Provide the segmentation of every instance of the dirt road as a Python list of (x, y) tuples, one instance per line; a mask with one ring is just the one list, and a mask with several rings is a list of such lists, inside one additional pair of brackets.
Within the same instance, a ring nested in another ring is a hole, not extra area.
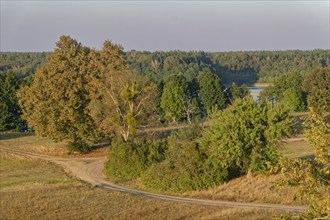
[(305, 208), (301, 206), (295, 206), (272, 204), (248, 203), (244, 203), (214, 200), (210, 200), (190, 198), (174, 196), (165, 195), (141, 191), (120, 186), (114, 184), (106, 180), (106, 178), (102, 172), (104, 163), (106, 159), (105, 157), (91, 158), (64, 158), (51, 156), (32, 153), (8, 148), (1, 147), (0, 150), (1, 151), (24, 157), (28, 157), (45, 160), (61, 165), (67, 172), (79, 179), (83, 181), (91, 184), (95, 186), (118, 191), (137, 195), (147, 197), (164, 200), (176, 202), (180, 202), (196, 204), (203, 205), (224, 207), (237, 208), (264, 209), (277, 210), (281, 211), (294, 212), (302, 212)]

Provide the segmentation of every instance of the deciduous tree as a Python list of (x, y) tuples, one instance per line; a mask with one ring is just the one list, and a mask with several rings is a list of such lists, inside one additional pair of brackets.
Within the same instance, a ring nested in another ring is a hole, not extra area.
[(307, 96), (308, 106), (313, 108), (315, 112), (330, 112), (330, 66), (326, 68), (320, 68), (316, 69), (310, 73), (306, 76), (303, 83), (304, 89), (307, 93)]
[(175, 123), (176, 122), (185, 118), (186, 114), (186, 108), (189, 103), (189, 92), (188, 83), (185, 78), (185, 77), (181, 75), (173, 74), (168, 77), (165, 83), (162, 96), (161, 99), (161, 108), (163, 109), (165, 116), (166, 119)]
[(203, 107), (208, 114), (213, 109), (215, 110), (224, 108), (225, 104), (225, 102), (224, 89), (218, 76), (209, 72), (201, 72), (197, 78), (198, 86), (199, 88), (198, 93), (200, 101)]
[(88, 143), (93, 142), (98, 135), (96, 131), (94, 122), (89, 113), (87, 107), (89, 103), (87, 83), (90, 72), (88, 68), (89, 60), (89, 49), (83, 46), (75, 40), (68, 36), (61, 36), (56, 45), (56, 49), (51, 53), (45, 65), (38, 69), (34, 76), (33, 83), (29, 86), (25, 86), (20, 89), (18, 93), (19, 101), (23, 111), (23, 116), (28, 122), (29, 126), (33, 128), (38, 135), (49, 137), (56, 141), (69, 140), (72, 150), (77, 150), (82, 152), (88, 150)]

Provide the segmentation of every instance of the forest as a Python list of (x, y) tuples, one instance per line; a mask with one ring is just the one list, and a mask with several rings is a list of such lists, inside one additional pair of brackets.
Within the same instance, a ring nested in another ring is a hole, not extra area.
[[(100, 50), (92, 49), (83, 45), (69, 36), (61, 36), (54, 51), (50, 53), (1, 53), (0, 92), (1, 106), (0, 131), (34, 131), (38, 136), (47, 137), (55, 141), (67, 141), (69, 152), (89, 153), (93, 146), (105, 139), (110, 141), (109, 154), (104, 170), (106, 174), (112, 178), (140, 181), (144, 187), (165, 192), (184, 192), (210, 188), (238, 177), (255, 173), (262, 175), (271, 175), (275, 173), (283, 173), (287, 178), (282, 181), (300, 188), (300, 197), (307, 199), (309, 205), (302, 218), (308, 218), (330, 216), (329, 186), (330, 180), (330, 131), (329, 127), (330, 97), (330, 50), (294, 51), (227, 52), (223, 53), (191, 52), (172, 51), (168, 52), (140, 52), (136, 51), (124, 52), (122, 47), (107, 40)], [(297, 127), (293, 116), (294, 112), (309, 112), (304, 120), (304, 134), (315, 149), (315, 158), (306, 160), (287, 160), (278, 153), (280, 140), (294, 135)], [(187, 127), (164, 135), (150, 134), (142, 131), (147, 128), (183, 124)], [(272, 84), (263, 91), (257, 101), (252, 98), (247, 86), (257, 82), (271, 82)]]
[[(269, 83), (273, 82), (279, 77), (290, 70), (295, 69), (305, 76), (311, 70), (317, 67), (324, 67), (330, 65), (330, 50), (319, 50), (303, 51), (299, 50), (281, 51), (252, 51), (230, 52), (214, 52), (212, 53), (200, 51), (193, 51), (189, 52), (181, 51), (161, 51), (153, 52), (132, 50), (128, 52), (124, 52), (125, 59), (130, 68), (136, 70), (141, 74), (150, 76), (157, 81), (165, 80), (167, 76), (173, 73), (181, 73), (189, 80), (197, 76), (199, 72), (210, 72), (219, 76), (225, 85), (230, 85), (233, 81), (238, 85), (244, 84), (251, 85), (257, 82), (264, 82)], [(39, 66), (45, 62), (49, 52), (33, 53), (20, 53), (0, 52), (0, 71), (12, 70), (19, 78), (24, 78), (33, 74)]]

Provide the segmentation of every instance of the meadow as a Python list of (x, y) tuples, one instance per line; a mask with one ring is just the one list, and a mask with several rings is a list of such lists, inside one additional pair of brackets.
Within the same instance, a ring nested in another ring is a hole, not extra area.
[[(283, 213), (266, 210), (223, 208), (216, 207), (164, 201), (103, 189), (78, 181), (65, 172), (61, 167), (46, 161), (14, 156), (1, 151), (0, 174), (0, 219), (270, 219)], [(278, 180), (280, 176), (265, 176), (258, 175), (247, 178), (246, 176), (232, 180), (220, 186), (207, 190), (182, 194), (182, 196), (199, 198), (246, 202), (289, 204), (300, 205), (301, 201), (295, 201), (292, 189), (288, 188), (278, 190), (273, 183)], [(45, 138), (39, 138), (30, 133), (0, 133), (0, 147), (13, 148), (32, 152), (65, 157), (81, 157), (80, 155), (68, 154), (64, 142), (57, 143)], [(299, 157), (313, 154), (312, 150), (304, 140), (284, 142), (282, 152), (291, 157)], [(83, 156), (89, 157), (106, 155), (107, 150), (105, 146)]]

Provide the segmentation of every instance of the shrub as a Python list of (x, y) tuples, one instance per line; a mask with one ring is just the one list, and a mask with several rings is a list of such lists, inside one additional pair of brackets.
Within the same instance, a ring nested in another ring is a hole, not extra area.
[(162, 161), (164, 158), (165, 144), (161, 141), (152, 140), (148, 140), (140, 138), (131, 139), (125, 142), (122, 138), (118, 137), (113, 139), (112, 144), (109, 150), (109, 154), (108, 159), (105, 165), (105, 173), (110, 176), (115, 178), (128, 179), (133, 179), (138, 177), (149, 167), (154, 163)]
[(70, 142), (67, 146), (67, 147), (69, 151), (69, 153), (78, 152), (82, 154), (87, 153), (91, 150), (89, 145), (87, 143), (81, 142)]
[(142, 181), (145, 186), (155, 189), (159, 189), (165, 191), (179, 192), (204, 189), (217, 183), (212, 176), (209, 175), (207, 167), (204, 163), (207, 156), (201, 151), (199, 146), (195, 140), (201, 133), (201, 127), (193, 126), (188, 129), (183, 129), (173, 133), (168, 139), (168, 149), (165, 160), (160, 163), (152, 165), (142, 176)]

